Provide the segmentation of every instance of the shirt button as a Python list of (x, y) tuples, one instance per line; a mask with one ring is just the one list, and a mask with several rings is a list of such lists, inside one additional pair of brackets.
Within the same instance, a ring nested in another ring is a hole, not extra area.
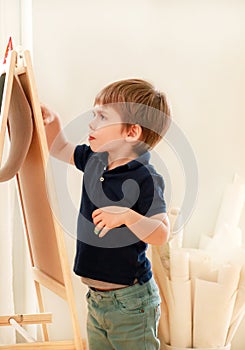
[(99, 294), (98, 293), (97, 298), (98, 300), (102, 300), (104, 298)]
[(104, 181), (104, 177), (100, 177), (100, 181), (103, 182)]

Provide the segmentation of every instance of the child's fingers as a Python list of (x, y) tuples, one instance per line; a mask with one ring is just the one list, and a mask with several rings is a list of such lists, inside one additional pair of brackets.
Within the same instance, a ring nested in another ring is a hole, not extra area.
[(54, 117), (51, 115), (43, 119), (44, 120), (44, 124), (47, 125), (53, 122), (54, 121)]
[(97, 209), (93, 211), (92, 216), (93, 219), (102, 212), (101, 211), (100, 209)]
[(51, 112), (45, 105), (41, 104), (41, 111), (43, 119), (44, 125), (47, 125), (53, 122), (55, 118), (54, 115), (55, 114)]
[(93, 219), (93, 223), (96, 225), (98, 225), (101, 221), (102, 220), (101, 215), (97, 214), (99, 215), (94, 216)]
[(104, 237), (109, 231), (110, 229), (105, 226), (104, 226), (102, 230), (100, 231), (98, 235), (100, 239), (101, 238)]
[(99, 235), (102, 230), (103, 229), (105, 225), (100, 222), (97, 224), (95, 224), (94, 234), (95, 233), (97, 235)]

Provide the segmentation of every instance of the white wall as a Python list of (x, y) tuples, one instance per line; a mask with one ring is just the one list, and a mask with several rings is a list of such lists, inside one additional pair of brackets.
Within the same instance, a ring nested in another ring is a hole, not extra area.
[[(200, 181), (198, 201), (195, 212), (188, 226), (186, 238), (187, 244), (196, 245), (199, 235), (212, 230), (225, 184), (231, 182), (235, 171), (245, 177), (245, 166), (241, 153), (244, 146), (243, 132), (245, 125), (243, 114), (245, 104), (243, 96), (245, 81), (244, 58), (245, 51), (244, 36), (245, 26), (242, 15), (245, 9), (245, 3), (241, 1), (177, 1), (144, 0), (116, 2), (111, 0), (101, 1), (44, 1), (33, 0), (33, 38), (35, 67), (41, 99), (60, 111), (65, 123), (92, 106), (94, 95), (108, 82), (118, 79), (135, 76), (151, 80), (158, 87), (167, 93), (171, 101), (175, 119), (187, 136), (196, 155), (199, 169)], [(178, 183), (178, 179), (171, 173), (172, 181)]]
[[(32, 0), (33, 56), (34, 66), (40, 99), (61, 113), (64, 125), (91, 107), (95, 94), (107, 83), (117, 79), (132, 77), (139, 77), (150, 80), (160, 89), (166, 92), (172, 104), (175, 120), (186, 135), (196, 156), (199, 172), (199, 191), (196, 206), (185, 232), (185, 245), (196, 246), (200, 235), (213, 230), (217, 213), (225, 185), (231, 182), (235, 172), (245, 178), (245, 165), (244, 158), (245, 140), (244, 136), (245, 124), (244, 112), (245, 108), (244, 90), (245, 84), (245, 23), (244, 18), (245, 4), (244, 0), (209, 0), (205, 1), (187, 0), (134, 0), (115, 1), (111, 0), (51, 0)], [(183, 194), (183, 180), (178, 167), (166, 150), (166, 161), (174, 163), (169, 166), (173, 191), (171, 205), (180, 205)], [(245, 327), (243, 322), (232, 345), (232, 350), (243, 350), (245, 345), (243, 334)], [(77, 204), (80, 200), (76, 190), (79, 179), (74, 174), (74, 183), (70, 185)], [(77, 293), (77, 300), (82, 299), (85, 291), (80, 289), (76, 279)], [(71, 238), (67, 238), (72, 261), (74, 243)], [(158, 146), (158, 152), (164, 159), (166, 147)], [(54, 331), (66, 335), (66, 325)], [(245, 214), (240, 222), (245, 233)], [(81, 314), (85, 311), (83, 304)], [(78, 295), (81, 291), (81, 299)]]

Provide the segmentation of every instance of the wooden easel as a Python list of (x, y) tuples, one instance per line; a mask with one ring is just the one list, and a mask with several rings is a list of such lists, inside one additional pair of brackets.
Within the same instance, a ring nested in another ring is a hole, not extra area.
[[(0, 121), (0, 164), (2, 159), (4, 137), (6, 132), (10, 107), (15, 103), (12, 91), (14, 78), (18, 80), (28, 101), (30, 107), (33, 126), (33, 133), (31, 143), (26, 157), (19, 171), (16, 175), (18, 191), (25, 227), (26, 235), (30, 256), (35, 287), (40, 313), (31, 315), (10, 315), (0, 316), (0, 326), (12, 325), (18, 330), (22, 329), (21, 325), (30, 324), (42, 324), (42, 328), (44, 341), (12, 345), (0, 346), (0, 349), (44, 349), (85, 350), (85, 342), (81, 340), (80, 330), (71, 279), (71, 275), (68, 261), (63, 232), (52, 212), (46, 191), (45, 173), (48, 156), (48, 150), (39, 101), (29, 52), (25, 50), (22, 55), (13, 50), (9, 55), (5, 71), (5, 78)], [(67, 301), (73, 329), (73, 340), (61, 341), (49, 341), (48, 333), (46, 324), (51, 322), (52, 317), (51, 313), (45, 313), (41, 290), (42, 285)], [(20, 108), (16, 109), (15, 113), (21, 113)]]

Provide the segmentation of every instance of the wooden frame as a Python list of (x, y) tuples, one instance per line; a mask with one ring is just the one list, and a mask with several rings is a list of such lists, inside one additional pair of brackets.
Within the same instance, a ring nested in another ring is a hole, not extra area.
[[(33, 322), (42, 324), (43, 335), (44, 341), (27, 344), (20, 344), (5, 346), (0, 346), (0, 350), (7, 349), (47, 349), (84, 350), (86, 344), (81, 338), (79, 325), (72, 284), (63, 231), (60, 226), (55, 217), (50, 206), (46, 189), (46, 182), (45, 175), (48, 156), (48, 150), (45, 132), (33, 72), (30, 55), (29, 51), (24, 51), (23, 56), (15, 51), (11, 51), (7, 67), (2, 102), (2, 108), (0, 136), (0, 164), (2, 158), (3, 146), (8, 120), (8, 116), (11, 104), (14, 97), (12, 93), (13, 82), (14, 78), (17, 78), (29, 103), (32, 112), (33, 132), (31, 144), (26, 157), (19, 171), (16, 175), (18, 191), (25, 226), (25, 230), (31, 261), (36, 292), (40, 314), (32, 315), (11, 316), (16, 321), (21, 324), (25, 324)], [(51, 321), (49, 314), (44, 313), (44, 307), (41, 292), (41, 285), (47, 288), (62, 298), (67, 301), (69, 309), (73, 330), (73, 340), (49, 342), (48, 333), (46, 323)], [(0, 316), (0, 326), (5, 325), (10, 316)], [(21, 113), (17, 109), (14, 113)], [(11, 130), (9, 130), (10, 134), (11, 139)], [(22, 62), (21, 66), (18, 62)]]

